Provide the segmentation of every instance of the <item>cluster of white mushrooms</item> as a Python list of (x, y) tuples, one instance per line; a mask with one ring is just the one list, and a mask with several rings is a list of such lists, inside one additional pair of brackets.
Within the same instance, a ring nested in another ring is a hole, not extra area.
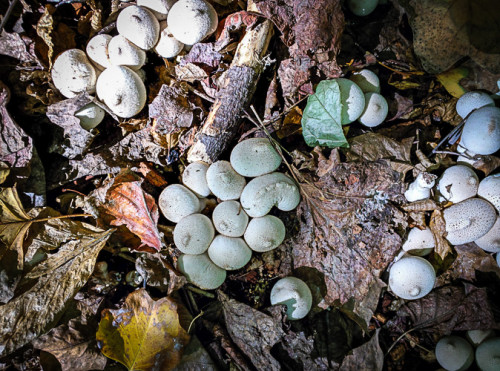
[[(137, 5), (126, 6), (119, 14), (116, 21), (117, 35), (99, 34), (90, 39), (85, 52), (79, 49), (71, 49), (59, 54), (52, 67), (52, 77), (55, 87), (68, 99), (84, 92), (91, 94), (97, 93), (98, 98), (118, 117), (129, 118), (137, 114), (144, 108), (147, 98), (147, 92), (144, 84), (145, 74), (141, 68), (146, 62), (146, 51), (154, 49), (162, 58), (172, 58), (179, 54), (185, 46), (189, 47), (215, 32), (218, 22), (217, 14), (213, 6), (204, 0), (137, 0)], [(93, 102), (76, 112), (85, 130), (91, 130), (104, 119), (105, 111)]]

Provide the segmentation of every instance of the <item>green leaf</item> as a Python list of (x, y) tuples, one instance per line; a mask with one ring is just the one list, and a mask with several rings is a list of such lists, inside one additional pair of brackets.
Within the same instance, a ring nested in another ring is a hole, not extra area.
[(334, 80), (324, 80), (319, 83), (314, 94), (309, 97), (302, 118), (302, 123), (303, 135), (306, 143), (310, 146), (325, 146), (330, 148), (339, 147), (348, 147), (348, 143), (344, 135), (341, 123), (341, 111), (342, 105), (340, 99), (340, 91), (338, 83)]

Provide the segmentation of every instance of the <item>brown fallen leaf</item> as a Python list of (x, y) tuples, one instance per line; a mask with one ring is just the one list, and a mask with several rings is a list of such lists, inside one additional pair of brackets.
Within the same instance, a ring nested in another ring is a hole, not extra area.
[(406, 163), (411, 164), (410, 158), (414, 137), (407, 138), (401, 141), (397, 141), (376, 133), (367, 133), (356, 137), (349, 139), (349, 148), (344, 150), (349, 161), (358, 161), (362, 159), (366, 161), (374, 161), (381, 159), (395, 160)]
[(443, 216), (443, 212), (440, 210), (434, 210), (431, 216), (429, 227), (432, 232), (434, 236), (435, 242), (435, 246), (434, 250), (440, 257), (444, 261), (447, 255), (451, 253), (452, 249), (450, 244), (445, 237), (447, 233), (446, 228), (446, 223)]
[(383, 369), (384, 361), (384, 354), (379, 343), (379, 337), (380, 329), (377, 329), (372, 337), (368, 342), (357, 348), (353, 349), (352, 354), (347, 356), (342, 363), (339, 370), (342, 371), (356, 371), (365, 369), (366, 370), (380, 371)]

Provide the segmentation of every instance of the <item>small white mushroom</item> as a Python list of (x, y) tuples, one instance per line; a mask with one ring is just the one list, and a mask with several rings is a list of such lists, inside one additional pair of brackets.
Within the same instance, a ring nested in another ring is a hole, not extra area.
[(496, 221), (492, 228), (484, 235), (474, 241), (479, 247), (485, 251), (490, 252), (500, 252), (500, 218), (498, 216)]
[(478, 366), (481, 371), (496, 371), (500, 370), (500, 337), (497, 337), (486, 340), (477, 347), (476, 352), (476, 362)]
[(172, 58), (178, 55), (184, 48), (184, 44), (176, 39), (170, 31), (167, 26), (167, 22), (163, 21), (164, 22), (160, 22), (160, 36), (159, 40), (154, 49), (161, 57), (166, 58)]
[(497, 217), (494, 207), (488, 202), (482, 199), (476, 198), (470, 198), (452, 205), (444, 210), (443, 215), (446, 225), (446, 230), (447, 234), (446, 239), (453, 245), (458, 245), (468, 243), (478, 239), (483, 236), (492, 228), (496, 221)]
[(380, 0), (348, 0), (347, 4), (352, 13), (358, 16), (366, 16), (373, 12), (377, 6), (379, 1)]
[(415, 227), (410, 230), (406, 242), (402, 245), (403, 250), (413, 255), (419, 256), (423, 256), (428, 255), (432, 251), (435, 246), (435, 242), (433, 233), (428, 227), (422, 230), (416, 227)]
[(210, 189), (207, 184), (206, 175), (209, 165), (203, 162), (195, 162), (188, 165), (184, 170), (182, 176), (182, 180), (183, 184), (195, 193), (200, 197), (208, 197), (211, 193)]
[(274, 206), (283, 211), (290, 211), (296, 208), (300, 201), (300, 193), (298, 188), (294, 181), (283, 173), (276, 172), (258, 177), (251, 180), (243, 190), (240, 201), (244, 209), (250, 217), (260, 217), (266, 215)]
[(363, 93), (367, 93), (371, 92), (380, 93), (380, 82), (378, 77), (372, 70), (364, 69), (359, 71), (355, 72), (351, 75), (350, 80), (356, 83), (361, 89)]
[(500, 150), (500, 108), (485, 106), (474, 111), (465, 122), (462, 133), (460, 144), (473, 154), (488, 155)]
[(421, 298), (428, 294), (433, 289), (435, 281), (435, 271), (431, 264), (426, 260), (420, 257), (412, 256), (407, 256), (394, 263), (390, 270), (389, 285), (394, 294), (401, 298), (409, 300), (413, 300)]
[(462, 95), (458, 100), (456, 104), (456, 110), (458, 114), (461, 118), (465, 118), (469, 113), (476, 109), (480, 108), (484, 106), (495, 106), (493, 99), (486, 93), (479, 91), (471, 91)]
[(471, 342), (474, 347), (476, 347), (482, 343), (485, 339), (491, 338), (495, 336), (495, 331), (491, 329), (487, 330), (469, 330), (466, 335), (467, 339)]
[(133, 5), (122, 10), (118, 16), (116, 24), (118, 32), (141, 49), (148, 50), (154, 47), (158, 41), (160, 30), (159, 22), (151, 11), (143, 7)]
[(218, 288), (225, 281), (226, 275), (226, 271), (213, 263), (205, 252), (204, 254), (194, 255), (181, 255), (178, 259), (177, 266), (180, 272), (185, 275), (189, 282), (190, 282), (202, 289), (211, 290)]
[(166, 20), (169, 11), (172, 6), (177, 0), (137, 0), (137, 5), (143, 7), (147, 8), (156, 16), (159, 21)]
[(244, 235), (244, 238), (250, 248), (257, 252), (265, 252), (273, 250), (281, 244), (285, 238), (286, 232), (285, 226), (281, 219), (271, 215), (267, 215), (257, 218), (253, 218), (248, 225)]
[(51, 74), (54, 85), (59, 90), (61, 94), (67, 98), (72, 98), (81, 93), (86, 92), (91, 94), (95, 92), (97, 76), (96, 70), (86, 55), (85, 52), (79, 49), (69, 49), (59, 55), (53, 64)]
[(217, 30), (218, 21), (218, 17), (216, 12), (212, 5), (203, 0), (178, 0), (171, 8), (168, 14), (167, 21), (169, 29), (176, 39), (187, 45), (192, 45), (200, 41)]
[(147, 97), (146, 89), (144, 84), (138, 75), (132, 70), (124, 66), (112, 66), (101, 73), (97, 81), (96, 89), (98, 97), (108, 106), (113, 113), (122, 118), (128, 118), (133, 116), (140, 112), (145, 105)]
[(231, 200), (229, 201), (225, 201), (219, 204), (213, 211), (212, 218), (214, 225), (217, 231), (222, 234), (229, 237), (242, 237), (247, 227), (249, 218), (238, 201)]
[(476, 196), (479, 184), (479, 180), (473, 169), (464, 165), (455, 165), (446, 169), (439, 180), (437, 188), (444, 199), (454, 203), (457, 203), (466, 199)]
[(447, 370), (462, 371), (467, 370), (474, 360), (474, 351), (471, 345), (463, 338), (456, 336), (446, 336), (441, 338), (436, 345), (435, 353), (438, 363)]
[(206, 175), (208, 187), (215, 196), (224, 201), (230, 200), (234, 200), (239, 198), (245, 186), (246, 182), (245, 178), (238, 174), (232, 167), (229, 161), (220, 160), (210, 165), (207, 171)]
[(408, 202), (412, 202), (429, 198), (431, 194), (431, 190), (435, 183), (437, 176), (429, 173), (423, 172), (418, 175), (414, 182), (410, 184), (407, 191), (405, 191), (404, 195)]
[(117, 35), (112, 38), (109, 43), (108, 48), (108, 54), (112, 65), (121, 65), (126, 66), (134, 70), (138, 70), (145, 64), (146, 60), (146, 55), (145, 51), (141, 49), (132, 43), (126, 38), (122, 35)]
[(158, 203), (161, 211), (165, 218), (172, 222), (177, 223), (184, 217), (201, 211), (201, 205), (200, 201), (196, 195), (183, 185), (177, 184), (173, 184), (166, 187), (160, 194)]
[(381, 94), (370, 92), (365, 94), (365, 107), (361, 115), (358, 119), (359, 122), (365, 126), (370, 127), (375, 127), (383, 123), (387, 116), (388, 112), (388, 105), (386, 100)]
[(358, 119), (361, 115), (364, 109), (365, 105), (365, 97), (360, 87), (352, 81), (344, 78), (338, 78), (334, 80), (338, 83), (340, 92), (340, 99), (342, 107), (341, 112), (341, 124), (344, 125), (348, 124)]
[(211, 221), (208, 217), (202, 214), (191, 214), (181, 219), (175, 227), (173, 233), (173, 237), (175, 245), (181, 252), (192, 255), (201, 254), (207, 250), (215, 235), (215, 231)]
[(75, 112), (74, 116), (80, 119), (80, 124), (84, 129), (89, 131), (94, 128), (101, 123), (105, 115), (105, 111), (94, 103), (91, 102)]
[(247, 264), (250, 260), (252, 255), (252, 250), (250, 249), (242, 238), (229, 237), (221, 235), (217, 235), (212, 242), (208, 250), (208, 254), (211, 260), (218, 266), (226, 270), (236, 270), (241, 268)]
[(270, 298), (271, 305), (287, 305), (287, 316), (289, 320), (298, 320), (304, 318), (309, 312), (312, 306), (312, 294), (309, 288), (305, 282), (295, 277), (285, 277), (276, 282), (271, 291)]
[(478, 192), (478, 196), (485, 199), (491, 203), (496, 209), (500, 214), (500, 173), (496, 174), (490, 175), (482, 180), (479, 184)]
[(111, 66), (111, 64), (108, 53), (108, 45), (113, 36), (106, 34), (101, 34), (95, 36), (89, 40), (86, 48), (86, 52), (90, 60), (96, 64), (99, 68), (103, 69), (107, 68)]
[(265, 138), (251, 138), (238, 143), (233, 149), (230, 156), (230, 162), (236, 172), (245, 177), (255, 177), (275, 171), (280, 165), (282, 160), (281, 157), (274, 148), (269, 139)]

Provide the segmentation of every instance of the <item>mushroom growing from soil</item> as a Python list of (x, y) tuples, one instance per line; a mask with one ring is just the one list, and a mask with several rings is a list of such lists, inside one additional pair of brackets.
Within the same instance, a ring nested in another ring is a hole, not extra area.
[(485, 251), (490, 252), (500, 252), (500, 217), (497, 217), (496, 221), (492, 228), (484, 235), (474, 241), (479, 247)]
[(464, 125), (461, 137), (460, 145), (465, 148), (470, 154), (489, 155), (494, 153), (500, 149), (500, 108), (485, 106), (471, 113)]
[(209, 167), (207, 163), (201, 162), (195, 162), (188, 165), (184, 170), (182, 176), (182, 183), (200, 197), (208, 197), (211, 193), (210, 189), (208, 186), (206, 176), (207, 171)]
[(407, 256), (394, 263), (390, 270), (389, 281), (389, 286), (395, 295), (401, 298), (409, 300), (413, 300), (421, 298), (428, 294), (433, 289), (436, 277), (434, 269), (428, 261), (420, 257), (412, 256)]
[(218, 21), (218, 17), (216, 12), (212, 5), (203, 0), (178, 0), (171, 8), (168, 14), (167, 21), (169, 29), (175, 38), (186, 45), (192, 45), (202, 40), (207, 36), (213, 33), (217, 29)]
[(165, 218), (172, 222), (177, 223), (184, 217), (201, 211), (203, 205), (198, 197), (185, 186), (178, 184), (173, 184), (166, 187), (160, 194), (158, 204), (161, 211)]
[(242, 238), (229, 237), (222, 235), (217, 235), (212, 242), (208, 250), (208, 254), (211, 260), (218, 266), (226, 270), (236, 270), (241, 268), (247, 264), (250, 260), (252, 255), (252, 250), (250, 249)]
[(229, 201), (225, 201), (216, 206), (212, 215), (212, 219), (216, 230), (223, 235), (230, 237), (242, 237), (247, 227), (249, 218), (238, 201), (231, 200)]
[(427, 255), (434, 249), (435, 245), (434, 235), (430, 229), (426, 228), (422, 230), (416, 227), (415, 227), (410, 230), (406, 242), (402, 245), (403, 250), (413, 255), (419, 256), (423, 256)]
[(233, 149), (230, 156), (230, 163), (236, 172), (245, 177), (255, 177), (269, 173), (277, 170), (280, 165), (282, 160), (280, 156), (273, 146), (270, 140), (266, 138), (251, 138), (238, 143)]
[(172, 6), (177, 0), (137, 0), (137, 5), (143, 7), (148, 8), (156, 17), (159, 21), (166, 20), (169, 11)]
[(101, 123), (105, 115), (105, 111), (94, 103), (91, 102), (75, 112), (74, 116), (80, 119), (80, 124), (84, 129), (89, 131), (94, 128)]
[(365, 107), (361, 115), (358, 119), (359, 122), (365, 126), (370, 127), (375, 127), (381, 124), (386, 119), (388, 112), (388, 105), (386, 99), (381, 95), (374, 92), (370, 92), (365, 94)]
[(174, 228), (173, 235), (174, 242), (177, 248), (183, 253), (192, 255), (201, 254), (207, 250), (215, 235), (215, 231), (211, 221), (208, 217), (202, 214), (191, 214), (181, 219)]
[(252, 219), (249, 223), (244, 235), (244, 238), (250, 248), (257, 252), (265, 252), (273, 250), (281, 244), (285, 238), (286, 232), (285, 226), (281, 219), (271, 215), (265, 215), (265, 216)]
[(111, 64), (108, 53), (108, 45), (113, 36), (106, 34), (101, 34), (95, 36), (89, 40), (86, 48), (86, 52), (90, 60), (96, 64), (99, 68), (103, 69), (107, 68), (111, 66)]
[(496, 208), (497, 212), (500, 212), (500, 173), (498, 174), (490, 175), (483, 179), (479, 184), (477, 195), (483, 198), (488, 201)]
[(458, 114), (461, 118), (465, 118), (469, 113), (476, 109), (480, 108), (484, 106), (495, 106), (493, 99), (486, 93), (479, 91), (471, 91), (462, 95), (458, 100), (456, 104), (456, 110)]
[(108, 45), (108, 54), (112, 65), (122, 65), (130, 68), (134, 70), (138, 70), (145, 64), (146, 60), (146, 55), (145, 51), (133, 44), (126, 38), (122, 35), (118, 35), (113, 37), (110, 41)]
[(211, 290), (218, 288), (225, 281), (226, 275), (226, 271), (213, 263), (206, 253), (198, 255), (188, 255), (184, 254), (178, 257), (177, 266), (180, 272), (185, 275), (189, 282), (190, 282), (202, 289)]
[(446, 169), (439, 180), (437, 188), (443, 198), (451, 202), (456, 203), (475, 196), (477, 192), (479, 184), (479, 180), (473, 169), (464, 165), (455, 165)]
[(352, 81), (344, 78), (338, 78), (334, 80), (338, 83), (340, 91), (340, 99), (342, 107), (341, 112), (341, 124), (345, 125), (355, 121), (360, 117), (365, 107), (365, 97), (363, 92), (359, 86)]
[(271, 304), (274, 305), (282, 304), (287, 306), (287, 316), (289, 320), (298, 320), (304, 318), (309, 312), (312, 306), (312, 295), (310, 289), (304, 281), (294, 277), (286, 277), (277, 281), (271, 290), (270, 299)]
[(245, 186), (246, 182), (245, 178), (238, 174), (232, 167), (229, 161), (221, 160), (211, 164), (207, 171), (206, 176), (208, 186), (213, 194), (220, 199), (224, 201), (229, 200), (234, 200), (239, 198)]
[(486, 340), (482, 343), (476, 348), (476, 362), (478, 366), (481, 371), (496, 371), (500, 370), (500, 337), (497, 337)]
[(426, 199), (430, 197), (432, 188), (435, 184), (435, 180), (438, 176), (428, 173), (424, 172), (419, 174), (418, 174), (417, 178), (410, 184), (407, 190), (404, 194), (405, 198), (410, 202)]
[(471, 345), (463, 338), (456, 336), (446, 336), (441, 338), (436, 345), (435, 353), (438, 363), (445, 369), (451, 371), (466, 371), (474, 361), (474, 351)]
[(366, 69), (361, 70), (353, 73), (349, 79), (358, 85), (365, 94), (371, 92), (380, 93), (380, 82), (378, 77), (375, 73), (370, 70)]
[(184, 47), (184, 44), (176, 39), (172, 34), (167, 26), (167, 22), (164, 21), (160, 23), (160, 35), (159, 40), (154, 49), (161, 57), (166, 58), (172, 58), (176, 56), (181, 52)]
[(118, 16), (116, 23), (118, 32), (141, 49), (148, 50), (154, 47), (158, 41), (160, 32), (160, 27), (159, 22), (153, 13), (149, 10), (140, 6), (132, 5), (122, 10)]
[(59, 90), (61, 94), (67, 98), (72, 98), (81, 93), (86, 92), (91, 94), (95, 92), (97, 76), (96, 70), (86, 55), (85, 52), (79, 49), (69, 49), (60, 54), (56, 59), (52, 67), (51, 74), (54, 85)]

